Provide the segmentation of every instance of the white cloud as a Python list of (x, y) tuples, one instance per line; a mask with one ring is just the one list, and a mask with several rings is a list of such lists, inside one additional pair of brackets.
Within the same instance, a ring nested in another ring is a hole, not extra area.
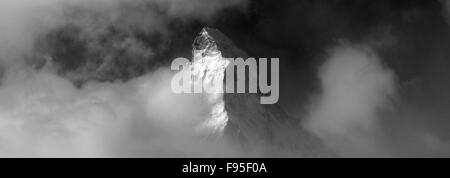
[(0, 156), (73, 156), (78, 157), (95, 156), (142, 156), (146, 157), (175, 156), (222, 156), (232, 154), (232, 150), (227, 146), (205, 140), (196, 135), (195, 126), (201, 122), (208, 106), (202, 105), (201, 98), (193, 95), (176, 95), (170, 91), (170, 79), (172, 75), (167, 68), (160, 70), (125, 83), (101, 83), (95, 82), (87, 84), (83, 89), (76, 88), (67, 80), (47, 71), (34, 71), (11, 73), (4, 82), (4, 86), (0, 88)]
[(381, 146), (377, 144), (378, 130), (378, 111), (389, 104), (389, 97), (395, 94), (395, 85), (393, 73), (382, 65), (375, 53), (366, 47), (345, 44), (331, 49), (329, 58), (320, 69), (319, 76), (322, 87), (322, 91), (320, 95), (313, 104), (308, 120), (308, 128), (322, 138), (333, 148), (339, 153), (348, 156), (375, 156), (382, 153), (378, 150)]

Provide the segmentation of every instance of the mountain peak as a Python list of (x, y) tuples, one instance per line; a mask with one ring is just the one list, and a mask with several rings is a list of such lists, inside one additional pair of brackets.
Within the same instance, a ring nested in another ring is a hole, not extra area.
[(235, 58), (239, 57), (246, 58), (247, 54), (242, 50), (235, 45), (230, 38), (229, 38), (223, 33), (217, 29), (208, 27), (204, 27), (199, 33), (195, 39), (193, 45), (193, 52), (198, 54), (200, 52), (202, 55), (202, 57), (209, 56), (213, 56), (220, 53), (223, 57), (228, 58)]
[(201, 52), (202, 56), (202, 57), (209, 56), (219, 53), (221, 52), (218, 49), (217, 44), (215, 39), (211, 34), (210, 32), (215, 29), (213, 29), (205, 26), (195, 39), (193, 44), (193, 48), (194, 52)]
[(246, 58), (247, 54), (236, 46), (228, 37), (218, 30), (213, 28), (205, 27), (199, 33), (193, 43), (193, 71), (195, 78), (203, 80), (203, 85), (208, 86), (216, 86), (215, 91), (222, 91), (215, 93), (206, 93), (207, 101), (212, 105), (208, 118), (199, 125), (198, 129), (201, 133), (205, 133), (209, 136), (217, 136), (226, 138), (249, 147), (265, 145), (265, 151), (269, 154), (290, 154), (308, 156), (316, 155), (316, 152), (322, 152), (322, 146), (319, 140), (301, 127), (297, 119), (291, 118), (277, 105), (266, 106), (259, 103), (259, 95), (248, 93), (244, 94), (228, 93), (223, 93), (223, 86), (213, 85), (211, 84), (224, 83), (226, 67), (230, 64), (227, 58)]

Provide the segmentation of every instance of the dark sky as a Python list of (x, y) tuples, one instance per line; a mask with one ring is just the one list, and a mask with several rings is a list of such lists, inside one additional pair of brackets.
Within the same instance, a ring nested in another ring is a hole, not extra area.
[(388, 0), (370, 1), (348, 0), (302, 0), (266, 1), (251, 1), (247, 11), (231, 10), (224, 12), (212, 25), (223, 31), (233, 39), (237, 45), (255, 57), (279, 57), (281, 62), (281, 92), (280, 103), (288, 113), (295, 116), (302, 114), (304, 106), (310, 102), (311, 95), (320, 90), (317, 78), (317, 69), (326, 58), (326, 50), (342, 41), (358, 44), (368, 44), (375, 50), (386, 67), (394, 72), (397, 84), (398, 96), (392, 98), (394, 109), (382, 113), (382, 127), (391, 138), (390, 142), (396, 147), (399, 155), (438, 155), (443, 153), (438, 151), (434, 153), (420, 151), (410, 148), (417, 146), (415, 133), (422, 132), (431, 132), (443, 140), (450, 139), (450, 113), (447, 109), (450, 105), (450, 56), (450, 29), (445, 17), (445, 9), (442, 1), (426, 0)]
[[(219, 29), (229, 36), (240, 47), (254, 57), (279, 57), (282, 63), (281, 76), (281, 99), (280, 103), (286, 107), (297, 107), (307, 101), (307, 96), (317, 89), (316, 72), (319, 65), (323, 62), (327, 48), (335, 45), (342, 40), (354, 43), (373, 43), (373, 47), (379, 54), (386, 65), (394, 70), (401, 85), (420, 79), (430, 83), (431, 87), (423, 90), (430, 90), (443, 84), (441, 76), (445, 75), (445, 70), (439, 71), (432, 69), (436, 63), (446, 63), (444, 58), (450, 56), (446, 49), (449, 45), (449, 29), (443, 14), (443, 6), (441, 1), (427, 0), (391, 0), (369, 1), (347, 0), (285, 0), (281, 1), (258, 0), (251, 1), (246, 10), (236, 9), (229, 9), (218, 15), (210, 25)], [(194, 24), (194, 31), (204, 24)], [(295, 96), (291, 93), (300, 93)], [(424, 95), (417, 92), (415, 95)]]

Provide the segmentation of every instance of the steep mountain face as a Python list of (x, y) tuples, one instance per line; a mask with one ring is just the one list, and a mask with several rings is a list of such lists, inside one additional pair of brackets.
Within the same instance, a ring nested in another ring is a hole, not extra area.
[[(260, 154), (272, 156), (321, 156), (328, 154), (326, 150), (319, 140), (303, 129), (299, 119), (289, 117), (281, 108), (276, 105), (260, 105), (260, 94), (245, 94), (223, 93), (224, 89), (224, 85), (215, 85), (215, 91), (223, 91), (206, 95), (208, 100), (213, 106), (208, 119), (199, 126), (200, 130), (207, 133), (225, 138), (230, 141), (239, 143), (242, 148)], [(211, 28), (204, 28), (194, 42), (193, 47), (193, 62), (192, 64), (195, 78), (200, 77), (206, 85), (219, 81), (224, 84), (225, 69), (230, 62), (228, 58), (232, 58), (241, 57), (245, 59), (247, 56), (244, 52), (234, 45), (232, 41), (219, 31)]]
[(229, 118), (227, 113), (225, 110), (225, 104), (223, 98), (223, 82), (225, 74), (225, 70), (229, 62), (222, 57), (222, 53), (219, 51), (215, 40), (205, 28), (201, 31), (199, 35), (195, 40), (193, 46), (193, 60), (191, 68), (192, 81), (203, 85), (203, 88), (207, 87), (210, 88), (210, 92), (202, 92), (206, 97), (207, 102), (212, 106), (210, 114), (210, 117), (197, 128), (200, 132), (212, 135), (222, 136), (224, 130), (227, 124)]

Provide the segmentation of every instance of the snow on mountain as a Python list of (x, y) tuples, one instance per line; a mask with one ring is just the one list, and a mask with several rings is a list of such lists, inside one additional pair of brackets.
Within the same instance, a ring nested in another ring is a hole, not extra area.
[[(201, 133), (224, 138), (229, 141), (236, 142), (245, 150), (259, 152), (254, 154), (261, 154), (275, 156), (323, 156), (327, 152), (320, 140), (303, 129), (299, 119), (289, 117), (278, 105), (261, 105), (259, 100), (260, 94), (246, 94), (224, 93), (224, 87), (223, 86), (216, 86), (215, 91), (222, 91), (211, 94), (205, 93), (206, 99), (212, 106), (209, 116), (198, 128)], [(204, 28), (194, 40), (193, 47), (193, 52), (192, 71), (195, 79), (202, 79), (204, 84), (208, 85), (216, 81), (224, 81), (225, 69), (230, 62), (228, 58), (242, 57), (245, 59), (247, 54), (234, 45), (232, 41), (217, 29), (209, 28)]]

